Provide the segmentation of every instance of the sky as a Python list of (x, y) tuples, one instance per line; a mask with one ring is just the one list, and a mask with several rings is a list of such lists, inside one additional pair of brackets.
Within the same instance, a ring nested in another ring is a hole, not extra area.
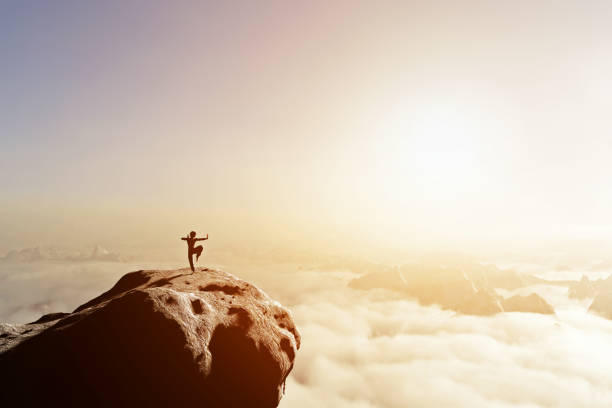
[(0, 254), (16, 248), (44, 245), (167, 246), (190, 229), (210, 233), (221, 246), (246, 242), (293, 246), (318, 246), (358, 251), (375, 248), (531, 245), (553, 240), (578, 239), (612, 242), (612, 195), (607, 176), (612, 173), (609, 97), (612, 91), (612, 3), (604, 1), (424, 2), (396, 1), (220, 1), (0, 1)]
[[(184, 243), (177, 238), (192, 230), (210, 235), (200, 265), (223, 269), (256, 284), (291, 310), (304, 338), (281, 407), (351, 407), (355, 408), (420, 406), (519, 407), (610, 407), (612, 322), (586, 311), (590, 300), (576, 301), (558, 287), (531, 288), (556, 308), (553, 316), (509, 312), (490, 317), (463, 316), (384, 291), (359, 292), (347, 286), (350, 280), (372, 269), (402, 264), (407, 249), (435, 251), (451, 250), (475, 253), (476, 261), (495, 253), (497, 266), (521, 269), (552, 279), (578, 279), (586, 272), (609, 277), (612, 236), (612, 126), (609, 119), (612, 84), (612, 1), (401, 1), (379, 0), (294, 1), (28, 0), (0, 0), (0, 259), (10, 251), (41, 246), (77, 248), (38, 262), (36, 250), (22, 252), (25, 261), (0, 260), (0, 322), (25, 323), (49, 312), (68, 311), (112, 286), (126, 271), (186, 266)], [(126, 261), (112, 262), (88, 258), (97, 243)], [(318, 251), (338, 252), (339, 256), (311, 256)]]

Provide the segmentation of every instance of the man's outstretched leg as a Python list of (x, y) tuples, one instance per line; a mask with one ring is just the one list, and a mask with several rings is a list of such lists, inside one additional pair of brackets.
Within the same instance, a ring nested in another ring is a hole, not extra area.
[(194, 250), (196, 254), (196, 261), (197, 261), (202, 253), (203, 249), (203, 246), (200, 245), (196, 247), (195, 246)]

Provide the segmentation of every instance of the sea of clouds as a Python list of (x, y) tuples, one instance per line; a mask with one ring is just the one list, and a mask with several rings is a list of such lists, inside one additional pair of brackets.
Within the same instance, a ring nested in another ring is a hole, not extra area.
[(41, 315), (54, 312), (68, 312), (73, 310), (81, 304), (107, 290), (125, 273), (134, 270), (134, 266), (126, 264), (113, 262), (89, 262), (83, 263), (60, 261), (42, 261), (38, 262), (0, 262), (0, 322), (9, 323), (27, 323), (38, 319)]
[[(290, 308), (303, 336), (303, 341), (292, 373), (288, 380), (281, 408), (327, 407), (331, 408), (462, 407), (612, 407), (612, 376), (608, 375), (612, 362), (612, 322), (587, 312), (588, 303), (567, 299), (565, 288), (541, 285), (520, 290), (524, 293), (535, 290), (556, 308), (556, 316), (521, 313), (510, 313), (489, 317), (463, 316), (434, 307), (425, 307), (386, 290), (360, 291), (347, 288), (348, 281), (358, 275), (352, 271), (305, 269), (294, 264), (254, 265), (245, 264), (223, 265), (226, 270), (255, 283)], [(15, 323), (33, 321), (45, 313), (70, 310), (111, 287), (125, 272), (153, 266), (140, 264), (100, 262), (46, 262), (0, 263), (0, 321)]]
[(565, 295), (565, 288), (541, 287), (532, 288), (557, 308), (557, 316), (520, 313), (510, 313), (489, 317), (462, 316), (434, 307), (425, 307), (382, 290), (365, 292), (354, 291), (341, 284), (347, 277), (341, 275), (313, 276), (303, 272), (295, 282), (323, 281), (317, 289), (299, 294), (291, 308), (303, 335), (303, 343), (293, 373), (287, 382), (287, 394), (281, 404), (282, 408), (309, 407), (489, 407), (612, 407), (612, 377), (608, 374), (612, 361), (612, 322), (587, 313), (585, 303), (570, 301)]

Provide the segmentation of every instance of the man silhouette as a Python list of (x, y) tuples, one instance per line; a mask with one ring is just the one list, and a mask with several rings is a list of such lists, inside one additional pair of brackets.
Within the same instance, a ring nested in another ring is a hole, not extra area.
[(205, 238), (196, 238), (196, 232), (192, 230), (188, 236), (180, 239), (187, 241), (188, 249), (188, 257), (190, 266), (192, 273), (195, 271), (193, 261), (193, 255), (196, 254), (196, 261), (198, 260), (203, 250), (203, 245), (194, 246), (197, 241), (202, 241), (208, 239), (208, 233)]

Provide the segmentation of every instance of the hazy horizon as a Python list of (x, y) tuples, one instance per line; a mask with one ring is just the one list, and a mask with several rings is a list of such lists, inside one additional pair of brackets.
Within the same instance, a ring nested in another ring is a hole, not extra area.
[(0, 251), (32, 246), (94, 242), (157, 245), (191, 229), (207, 232), (227, 245), (237, 241), (289, 242), (341, 249), (364, 248), (527, 248), (564, 240), (582, 239), (608, 244), (612, 242), (612, 197), (606, 183), (611, 170), (607, 102), (612, 86), (609, 76), (612, 5), (606, 2), (516, 2), (504, 4), (481, 1), (453, 2), (239, 2), (226, 3), (192, 2), (99, 2), (95, 4), (62, 1), (44, 4), (3, 3), (0, 45), (4, 55), (0, 68), (1, 156)]

